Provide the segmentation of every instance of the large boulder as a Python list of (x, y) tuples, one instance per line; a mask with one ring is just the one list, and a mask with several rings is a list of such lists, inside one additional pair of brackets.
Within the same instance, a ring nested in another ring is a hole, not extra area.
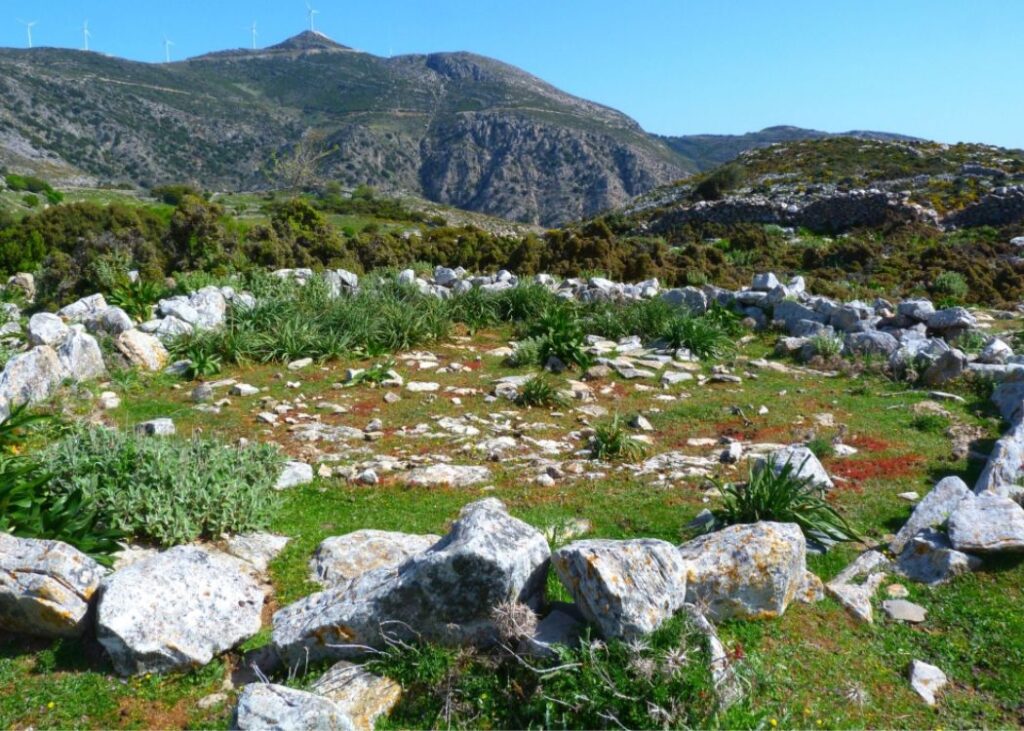
[(931, 585), (942, 584), (958, 576), (979, 569), (982, 563), (981, 559), (954, 549), (948, 535), (930, 528), (918, 533), (906, 543), (898, 557), (896, 566), (899, 572), (911, 580)]
[(910, 517), (888, 546), (894, 555), (900, 554), (912, 538), (923, 530), (945, 524), (949, 517), (961, 501), (972, 496), (970, 489), (959, 477), (951, 476), (940, 480), (929, 493), (915, 507)]
[(499, 604), (515, 600), (538, 610), (542, 603), (550, 550), (541, 532), (509, 515), (500, 501), (489, 499), (466, 505), (450, 532), (430, 549), (393, 568), (382, 568), (367, 572), (346, 585), (332, 588), (301, 600), (276, 612), (273, 622), (273, 644), (288, 663), (344, 658), (361, 654), (367, 646), (381, 647), (384, 632), (401, 637), (419, 637), (444, 644), (491, 644), (497, 637), (491, 611)]
[(10, 359), (0, 374), (0, 417), (6, 417), (12, 407), (27, 403), (35, 403), (44, 400), (50, 396), (68, 374), (61, 363), (56, 351), (51, 346), (37, 346)]
[(169, 355), (166, 349), (159, 339), (152, 335), (143, 332), (137, 329), (133, 329), (122, 333), (114, 340), (115, 346), (133, 365), (138, 366), (150, 371), (159, 371), (166, 365)]
[(585, 618), (597, 626), (606, 638), (637, 639), (654, 631), (686, 602), (686, 565), (673, 545), (665, 541), (645, 539), (619, 541), (594, 539), (575, 542), (556, 551), (552, 556), (552, 564), (562, 582), (568, 589)]
[(998, 408), (1003, 418), (1009, 422), (1017, 422), (1024, 414), (1024, 371), (1018, 370), (1013, 372), (993, 390), (992, 401)]
[(924, 386), (934, 387), (943, 385), (962, 377), (968, 366), (969, 362), (967, 355), (958, 349), (954, 348), (941, 354), (924, 372), (921, 379)]
[(214, 329), (223, 325), (226, 317), (227, 307), (227, 301), (221, 291), (216, 287), (205, 287), (189, 296), (189, 303), (197, 315), (196, 321), (189, 323), (200, 330)]
[(926, 322), (929, 329), (942, 333), (962, 331), (976, 326), (976, 318), (963, 307), (953, 307), (936, 311), (929, 316)]
[(114, 336), (131, 329), (135, 326), (132, 319), (122, 307), (111, 306), (97, 313), (95, 317), (84, 324), (91, 331), (105, 333)]
[(55, 541), (18, 538), (0, 532), (0, 631), (46, 637), (75, 637), (85, 632), (90, 604), (105, 570), (92, 559), (69, 545)]
[(353, 722), (340, 706), (329, 699), (319, 695), (279, 685), (264, 683), (256, 683), (245, 686), (239, 696), (232, 727), (244, 731), (356, 731)]
[(97, 293), (80, 299), (73, 303), (59, 310), (57, 314), (66, 321), (74, 323), (84, 323), (95, 317), (98, 313), (107, 308), (107, 304), (102, 294)]
[(900, 345), (896, 338), (890, 334), (882, 331), (873, 330), (862, 332), (851, 332), (844, 339), (844, 353), (851, 355), (868, 355), (889, 357), (899, 349)]
[(806, 542), (800, 527), (794, 524), (760, 522), (753, 524), (730, 526), (719, 531), (697, 538), (679, 546), (680, 556), (688, 563), (687, 602), (707, 607), (708, 616), (717, 620), (733, 617), (750, 618), (774, 617), (782, 614), (803, 586), (806, 572)]
[(216, 655), (233, 647), (260, 631), (264, 592), (255, 573), (242, 561), (222, 553), (191, 546), (180, 546), (133, 563), (109, 576), (102, 584), (97, 611), (97, 638), (109, 654), (116, 670), (123, 675), (176, 670), (205, 665)]
[(1011, 489), (1024, 483), (1024, 422), (1019, 421), (995, 443), (987, 462), (974, 488), (975, 493), (990, 492), (1008, 497)]
[(106, 374), (106, 370), (101, 349), (95, 338), (85, 332), (81, 325), (75, 325), (57, 349), (57, 355), (63, 369), (71, 379), (77, 382), (98, 379)]
[(27, 334), (30, 345), (36, 346), (45, 345), (54, 347), (60, 344), (68, 337), (70, 330), (61, 318), (51, 313), (37, 313), (30, 317), (27, 328)]
[(327, 586), (346, 585), (363, 574), (375, 569), (396, 567), (410, 558), (427, 550), (440, 540), (440, 535), (421, 535), (366, 529), (344, 535), (325, 539), (318, 547), (310, 563), (311, 579)]
[(1024, 509), (1010, 498), (988, 493), (983, 493), (972, 498), (961, 501), (949, 519), (948, 531), (951, 542), (956, 549), (969, 553), (1024, 552)]

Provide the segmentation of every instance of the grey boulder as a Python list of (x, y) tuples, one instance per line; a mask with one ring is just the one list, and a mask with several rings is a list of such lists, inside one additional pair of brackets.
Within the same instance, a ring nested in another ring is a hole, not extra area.
[[(792, 473), (795, 477), (808, 480), (811, 485), (826, 490), (834, 488), (834, 484), (827, 472), (816, 456), (808, 447), (800, 445), (791, 445), (775, 451), (770, 455), (769, 459), (776, 474), (780, 474), (787, 465), (792, 466)], [(758, 467), (763, 468), (764, 462)]]
[(68, 327), (59, 316), (49, 313), (37, 313), (30, 317), (27, 328), (27, 334), (29, 343), (34, 346), (44, 345), (51, 346), (57, 346), (69, 335), (70, 331)]
[(247, 731), (356, 731), (353, 722), (338, 704), (323, 696), (275, 684), (258, 683), (245, 686), (239, 696), (232, 728)]
[(911, 580), (930, 585), (942, 584), (958, 576), (979, 569), (983, 561), (977, 557), (954, 549), (947, 535), (936, 530), (926, 529), (915, 535), (904, 547), (898, 557), (896, 567), (899, 572)]
[(800, 528), (795, 524), (761, 522), (753, 524), (731, 526), (678, 546), (680, 555), (687, 564), (686, 602), (707, 607), (706, 614), (717, 621), (732, 617), (749, 618), (773, 617), (782, 615), (804, 584), (806, 569), (806, 541)]
[(944, 524), (962, 500), (971, 497), (972, 493), (960, 477), (951, 476), (940, 480), (926, 496), (915, 507), (910, 517), (888, 546), (893, 554), (899, 555), (911, 539), (923, 530)]
[(597, 626), (605, 637), (629, 640), (640, 638), (654, 631), (686, 602), (686, 565), (674, 545), (664, 541), (645, 539), (619, 541), (594, 539), (575, 542), (556, 551), (552, 556), (552, 565), (560, 579), (572, 595), (584, 617)]
[(38, 346), (28, 351), (15, 356), (9, 360), (0, 375), (0, 416), (6, 417), (12, 407), (18, 405), (43, 401), (52, 394), (67, 375), (59, 359), (57, 352), (50, 346)]
[(1024, 509), (1010, 498), (984, 492), (971, 499), (962, 501), (949, 519), (948, 532), (953, 546), (958, 550), (971, 553), (1024, 552)]
[(508, 515), (501, 501), (489, 499), (466, 505), (449, 533), (430, 549), (411, 558), (395, 568), (382, 568), (367, 572), (345, 586), (336, 587), (308, 597), (277, 611), (273, 621), (273, 645), (288, 664), (325, 659), (342, 659), (363, 653), (366, 646), (381, 647), (384, 633), (407, 638), (416, 636), (449, 645), (493, 643), (498, 636), (491, 615), (495, 606), (512, 600), (539, 609), (542, 604), (550, 551), (546, 540), (538, 530)]
[(0, 629), (8, 632), (45, 637), (72, 637), (81, 635), (86, 629), (90, 604), (105, 570), (92, 559), (69, 545), (55, 541), (20, 538), (0, 533)]
[(97, 610), (97, 637), (110, 656), (116, 671), (123, 675), (168, 671), (206, 665), (218, 654), (232, 648), (260, 631), (264, 591), (251, 568), (239, 560), (222, 553), (189, 546), (179, 546), (131, 564), (107, 577), (102, 583)]
[(340, 536), (327, 538), (318, 546), (310, 563), (311, 580), (330, 586), (345, 585), (371, 570), (396, 567), (408, 559), (429, 549), (441, 539), (438, 535), (419, 535), (367, 529)]
[(74, 382), (97, 379), (105, 375), (106, 370), (101, 349), (95, 338), (83, 331), (81, 325), (75, 325), (57, 349), (57, 355), (63, 369)]

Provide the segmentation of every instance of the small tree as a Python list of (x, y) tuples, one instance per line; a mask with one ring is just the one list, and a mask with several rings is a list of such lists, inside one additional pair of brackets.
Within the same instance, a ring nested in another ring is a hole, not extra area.
[(324, 160), (338, 151), (338, 146), (328, 146), (326, 133), (318, 130), (307, 130), (287, 154), (280, 155), (276, 152), (272, 154), (268, 176), (272, 182), (282, 181), (289, 190), (304, 190), (312, 187), (320, 181), (320, 169)]

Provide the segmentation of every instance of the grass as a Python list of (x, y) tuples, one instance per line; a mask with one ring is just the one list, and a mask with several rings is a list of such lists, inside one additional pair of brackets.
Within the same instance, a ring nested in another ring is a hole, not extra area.
[[(782, 618), (757, 622), (726, 622), (719, 630), (751, 688), (750, 698), (725, 717), (704, 716), (700, 700), (686, 723), (742, 728), (795, 727), (904, 727), (1014, 726), (1020, 723), (1024, 680), (1016, 669), (1023, 663), (1024, 567), (1014, 562), (992, 562), (982, 572), (933, 589), (910, 585), (911, 599), (929, 609), (928, 623), (916, 628), (879, 621), (873, 626), (858, 625), (831, 599), (812, 606), (793, 604)], [(830, 413), (843, 428), (844, 442), (860, 450), (852, 458), (821, 455), (827, 470), (839, 480), (827, 500), (873, 543), (898, 529), (912, 508), (896, 496), (911, 489), (923, 494), (944, 474), (975, 478), (978, 465), (950, 459), (945, 432), (916, 429), (910, 408), (925, 396), (866, 372), (854, 379), (760, 370), (756, 380), (653, 393), (616, 379), (590, 382), (598, 402), (620, 413), (652, 413), (654, 454), (675, 450), (702, 455), (687, 440), (727, 435), (746, 441), (784, 443), (803, 441), (817, 414)], [(283, 493), (267, 527), (293, 539), (270, 569), (278, 606), (318, 590), (308, 579), (308, 558), (322, 539), (363, 528), (442, 534), (464, 504), (482, 497), (499, 497), (516, 516), (542, 529), (585, 518), (593, 525), (586, 537), (651, 537), (679, 543), (684, 525), (703, 508), (717, 506), (701, 478), (660, 481), (624, 470), (621, 462), (584, 462), (588, 476), (541, 488), (530, 479), (529, 463), (514, 455), (492, 466), (487, 487), (411, 488), (395, 473), (371, 488), (325, 478)], [(278, 378), (280, 364), (253, 359), (237, 364), (226, 361), (223, 375), (264, 389), (256, 399), (236, 399), (218, 415), (196, 412), (179, 380), (164, 376), (128, 375), (112, 388), (122, 394), (123, 405), (103, 418), (121, 428), (158, 415), (174, 417), (180, 434), (202, 433), (229, 442), (241, 437), (276, 441), (290, 458), (308, 458), (308, 446), (293, 439), (284, 426), (273, 431), (254, 420), (259, 397), (293, 402), (300, 393), (309, 405), (324, 400), (343, 405), (348, 413), (320, 413), (323, 423), (363, 427), (372, 418), (382, 418), (386, 430), (372, 452), (409, 456), (444, 453), (458, 462), (483, 462), (485, 455), (466, 455), (464, 440), (418, 439), (397, 434), (399, 427), (431, 422), (434, 417), (472, 414), (483, 419), (516, 406), (483, 401), (491, 380), (517, 372), (499, 359), (481, 355), (513, 338), (513, 325), (500, 325), (475, 331), (456, 323), (449, 338), (429, 345), (443, 362), (480, 363), (459, 372), (419, 371), (398, 356), (394, 368), (407, 380), (434, 380), (442, 386), (436, 397), (401, 392), (401, 402), (384, 403), (384, 390), (367, 383), (339, 389), (348, 368), (371, 368), (382, 359), (358, 352)], [(0, 687), (17, 688), (17, 693), (0, 693), (0, 725), (45, 727), (227, 727), (232, 703), (201, 712), (195, 702), (218, 689), (236, 653), (201, 670), (167, 677), (114, 680), (100, 651), (87, 641), (54, 643), (8, 640), (0, 641)], [(493, 659), (426, 648), (421, 669), (451, 679), (460, 699), (488, 697), (452, 716), (462, 726), (526, 726), (529, 704), (500, 681), (523, 679)], [(926, 707), (909, 689), (904, 673), (913, 657), (938, 664), (953, 681), (937, 710)], [(437, 687), (407, 675), (407, 696), (390, 722), (392, 727), (427, 726), (437, 708)], [(532, 439), (560, 439), (580, 425), (569, 407), (564, 415), (518, 411)], [(968, 404), (945, 403), (955, 422), (981, 427), (991, 440), (1003, 427), (980, 398), (964, 390)], [(839, 545), (826, 556), (809, 558), (810, 568), (827, 581), (856, 556), (857, 547)], [(737, 357), (738, 366), (771, 352), (769, 339), (747, 343)], [(361, 443), (331, 445), (345, 464), (360, 460)], [(849, 684), (858, 683), (870, 699), (863, 707), (846, 699)], [(63, 400), (70, 419), (89, 415), (87, 402)], [(743, 479), (739, 469), (722, 464), (714, 474), (725, 482)], [(479, 388), (456, 405), (445, 388)], [(593, 718), (567, 716), (563, 724), (597, 725)], [(548, 590), (552, 599), (569, 598), (555, 579)], [(419, 673), (413, 662), (403, 671), (398, 658), (389, 671)], [(583, 679), (565, 678), (570, 693), (582, 687)], [(558, 725), (533, 711), (535, 725)], [(251, 648), (267, 641), (264, 633), (246, 645)], [(653, 401), (655, 395), (677, 395), (674, 401)], [(615, 440), (630, 436), (620, 423)], [(301, 381), (299, 389), (288, 389), (286, 380)], [(768, 414), (758, 415), (758, 404), (769, 405)], [(586, 448), (585, 437), (572, 446)]]

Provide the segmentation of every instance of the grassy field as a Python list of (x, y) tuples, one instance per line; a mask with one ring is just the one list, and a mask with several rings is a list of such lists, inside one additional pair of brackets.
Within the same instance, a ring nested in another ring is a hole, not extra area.
[[(707, 479), (657, 479), (621, 464), (595, 464), (571, 453), (586, 445), (566, 435), (599, 420), (577, 412), (578, 402), (556, 410), (519, 408), (509, 402), (485, 403), (494, 378), (521, 373), (486, 352), (512, 339), (511, 328), (456, 334), (431, 350), (441, 365), (463, 364), (459, 372), (439, 373), (398, 356), (396, 368), (405, 379), (440, 383), (437, 396), (392, 389), (402, 400), (386, 404), (384, 388), (339, 388), (348, 367), (365, 367), (381, 360), (335, 361), (292, 373), (280, 365), (231, 366), (219, 375), (264, 389), (256, 398), (231, 398), (218, 415), (197, 411), (189, 398), (192, 384), (166, 376), (123, 376), (110, 387), (122, 393), (123, 406), (112, 412), (92, 413), (92, 401), (70, 395), (57, 402), (68, 414), (126, 428), (148, 418), (173, 417), (180, 435), (201, 434), (231, 441), (241, 437), (276, 443), (288, 455), (312, 463), (345, 466), (378, 454), (406, 458), (442, 456), (456, 463), (488, 465), (493, 477), (485, 487), (461, 488), (411, 488), (396, 472), (369, 488), (331, 476), (285, 492), (270, 528), (293, 539), (271, 568), (276, 608), (319, 589), (307, 579), (309, 557), (322, 539), (362, 528), (443, 533), (465, 503), (490, 495), (504, 500), (512, 514), (542, 529), (554, 529), (555, 543), (567, 542), (557, 529), (582, 518), (591, 524), (590, 537), (654, 537), (681, 543), (686, 522), (714, 502)], [(746, 700), (714, 722), (727, 727), (1016, 727), (1024, 721), (1024, 565), (991, 561), (982, 572), (933, 589), (908, 584), (912, 599), (929, 610), (924, 625), (901, 625), (877, 616), (875, 625), (858, 624), (831, 598), (814, 605), (793, 604), (780, 619), (752, 622), (726, 621), (718, 630), (749, 688)], [(858, 454), (823, 460), (838, 485), (829, 498), (873, 546), (898, 529), (913, 507), (897, 495), (908, 490), (924, 495), (939, 478), (955, 473), (972, 482), (981, 463), (952, 455), (948, 426), (972, 430), (975, 451), (985, 455), (1003, 427), (988, 403), (965, 391), (966, 403), (926, 404), (927, 394), (897, 385), (870, 371), (830, 377), (789, 366), (777, 369), (753, 363), (768, 352), (768, 339), (748, 341), (728, 364), (744, 380), (738, 384), (685, 384), (668, 389), (614, 377), (589, 383), (598, 405), (626, 417), (642, 412), (654, 426), (649, 456), (671, 451), (711, 457), (719, 448), (690, 446), (689, 440), (730, 436), (748, 443), (785, 443), (840, 435)], [(203, 710), (198, 700), (218, 691), (240, 662), (240, 652), (230, 653), (205, 668), (182, 675), (117, 679), (94, 640), (39, 642), (0, 638), (0, 726), (21, 728), (108, 727), (226, 727), (233, 705), (232, 698)], [(300, 396), (305, 404), (295, 412), (317, 414), (321, 423), (364, 428), (371, 419), (382, 419), (385, 433), (378, 441), (329, 444), (297, 441), (287, 424), (271, 427), (256, 420), (262, 397), (295, 404)], [(572, 449), (551, 458), (566, 466), (580, 464), (583, 476), (570, 471), (552, 487), (533, 481), (542, 470), (526, 444), (498, 463), (472, 447), (492, 434), (482, 425), (502, 413), (514, 434), (537, 440), (565, 441)], [(905, 676), (912, 658), (937, 664), (952, 680), (937, 709), (928, 708), (911, 690)], [(468, 417), (482, 430), (472, 438), (415, 436), (408, 431), (442, 417)], [(827, 582), (863, 548), (844, 544), (825, 556), (810, 556), (808, 566)], [(410, 720), (419, 699), (412, 692), (395, 712), (402, 725), (432, 725), (437, 719)], [(714, 468), (719, 480), (744, 480), (747, 464)], [(553, 599), (569, 598), (553, 577), (548, 583)], [(270, 640), (267, 629), (242, 648), (254, 649)], [(934, 419), (919, 418), (938, 409), (945, 413)], [(342, 409), (316, 409), (324, 401)]]

